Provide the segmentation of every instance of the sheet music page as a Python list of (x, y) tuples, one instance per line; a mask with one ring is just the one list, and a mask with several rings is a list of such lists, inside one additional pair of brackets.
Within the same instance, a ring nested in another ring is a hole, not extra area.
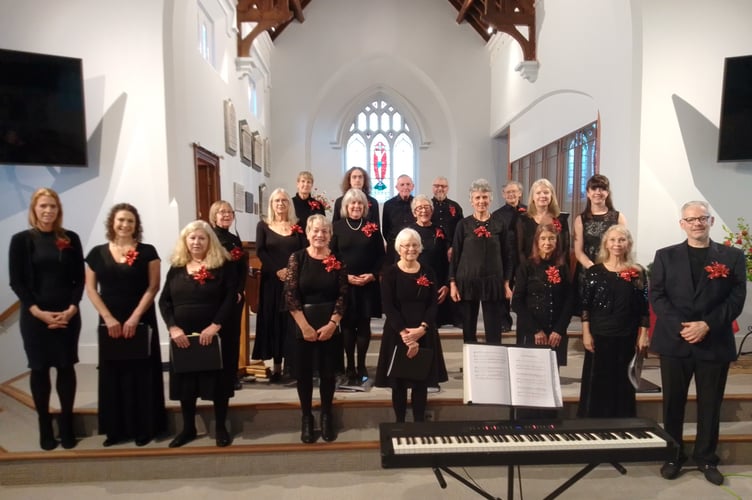
[(516, 347), (507, 347), (509, 363), (511, 399), (513, 405), (548, 408), (562, 407), (560, 381), (554, 351), (547, 349)]
[(502, 404), (509, 405), (512, 401), (510, 390), (509, 367), (506, 348), (498, 345), (478, 344), (464, 344), (463, 349), (463, 401), (479, 404)]

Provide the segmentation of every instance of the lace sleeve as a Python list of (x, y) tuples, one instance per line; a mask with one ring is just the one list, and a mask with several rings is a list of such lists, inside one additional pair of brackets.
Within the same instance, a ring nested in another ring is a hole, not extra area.
[(284, 296), (286, 308), (289, 311), (302, 310), (302, 303), (299, 292), (300, 262), (297, 256), (297, 251), (289, 257), (284, 288)]
[(346, 307), (346, 299), (348, 291), (348, 283), (347, 270), (346, 265), (342, 265), (342, 266), (338, 273), (338, 281), (339, 291), (336, 302), (335, 301), (334, 313), (340, 315), (340, 317), (344, 316), (345, 311)]

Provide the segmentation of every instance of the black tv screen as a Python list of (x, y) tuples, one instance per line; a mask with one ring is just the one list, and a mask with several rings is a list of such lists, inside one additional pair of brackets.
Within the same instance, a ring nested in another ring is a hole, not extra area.
[(87, 166), (87, 145), (82, 66), (81, 59), (0, 49), (0, 164), (28, 165)]
[(725, 58), (725, 64), (719, 133), (718, 161), (752, 161), (752, 55), (747, 56)]

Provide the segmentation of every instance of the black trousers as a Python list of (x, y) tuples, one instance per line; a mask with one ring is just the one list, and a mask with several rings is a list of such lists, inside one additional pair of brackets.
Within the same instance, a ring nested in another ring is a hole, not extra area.
[[(717, 465), (719, 461), (716, 451), (719, 435), (720, 414), (729, 367), (729, 362), (699, 360), (692, 357), (680, 358), (661, 356), (660, 365), (663, 390), (663, 409), (664, 429), (680, 444), (680, 450), (683, 448), (683, 423), (689, 385), (694, 375), (697, 397), (697, 437), (692, 457), (698, 466), (707, 465)], [(680, 460), (685, 460), (684, 452), (680, 451)]]
[(463, 339), (465, 343), (477, 341), (477, 323), (479, 312), (479, 308), (482, 304), (484, 326), (486, 338), (486, 342), (490, 344), (501, 344), (502, 335), (502, 331), (504, 327), (504, 319), (506, 312), (506, 303), (505, 299), (497, 300), (466, 300), (462, 299), (460, 303), (462, 317), (463, 333)]

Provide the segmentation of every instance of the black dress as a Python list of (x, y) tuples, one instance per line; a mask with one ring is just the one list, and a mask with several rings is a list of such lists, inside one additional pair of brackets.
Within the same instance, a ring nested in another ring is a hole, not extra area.
[(78, 362), (78, 343), (81, 326), (80, 313), (76, 313), (70, 320), (66, 328), (49, 329), (47, 324), (30, 315), (29, 307), (36, 304), (40, 309), (50, 311), (63, 311), (71, 305), (78, 306), (84, 290), (84, 264), (81, 243), (77, 234), (71, 231), (65, 231), (66, 240), (58, 238), (54, 232), (42, 232), (35, 228), (15, 234), (11, 239), (8, 262), (9, 266), (10, 286), (21, 302), (20, 315), (20, 329), (30, 369), (37, 370), (53, 367), (70, 367)]
[(310, 216), (316, 214), (325, 215), (325, 209), (320, 202), (309, 195), (307, 199), (302, 199), (297, 192), (292, 198), (293, 206), (294, 204), (295, 214), (298, 219), (298, 225), (304, 230), (306, 229), (307, 221)]
[[(236, 275), (236, 295), (232, 313), (223, 327), (228, 346), (223, 346), (227, 351), (228, 360), (235, 359), (234, 364), (237, 368), (239, 361), (240, 342), (241, 334), (240, 330), (245, 304), (244, 295), (246, 282), (248, 275), (248, 256), (243, 249), (242, 242), (238, 236), (232, 233), (227, 229), (216, 226), (213, 229), (219, 240), (221, 245), (230, 253), (231, 265)], [(235, 340), (233, 342), (231, 334), (235, 336)], [(236, 297), (241, 296), (240, 302)]]
[[(436, 277), (436, 281), (437, 289), (443, 286), (449, 286), (448, 278), (449, 266), (448, 255), (447, 251), (451, 244), (444, 229), (432, 223), (428, 226), (423, 226), (416, 223), (409, 226), (420, 234), (423, 249), (418, 258), (421, 266), (425, 266), (431, 269)], [(447, 295), (444, 302), (438, 305), (436, 324), (439, 327), (446, 324), (454, 324), (454, 304), (448, 294)]]
[[(391, 387), (392, 383), (387, 375), (388, 370), (395, 346), (402, 342), (400, 334), (406, 327), (415, 328), (423, 322), (429, 324), (427, 333), (419, 339), (419, 347), (433, 349), (434, 355), (432, 366), (425, 382), (429, 386), (435, 386), (448, 380), (443, 354), (436, 324), (437, 294), (436, 277), (430, 269), (422, 266), (417, 273), (407, 273), (399, 269), (397, 265), (392, 265), (385, 270), (381, 286), (383, 309), (386, 317), (376, 373), (375, 385), (379, 387)], [(429, 287), (418, 283), (419, 279), (425, 284), (424, 277), (429, 283)]]
[(621, 418), (634, 417), (636, 413), (635, 390), (628, 379), (628, 365), (634, 355), (639, 328), (649, 326), (649, 314), (647, 292), (647, 281), (644, 269), (636, 268), (618, 273), (609, 271), (602, 263), (593, 266), (586, 271), (582, 300), (582, 320), (590, 322), (590, 331), (594, 340), (595, 353), (586, 351), (583, 366), (578, 417), (606, 417)]
[[(517, 256), (520, 264), (524, 263), (529, 257), (533, 246), (533, 240), (538, 224), (533, 217), (529, 216), (529, 213), (518, 214), (516, 234), (517, 246)], [(559, 230), (557, 241), (557, 247), (559, 251), (559, 255), (569, 256), (570, 252), (570, 233), (568, 217), (569, 213), (561, 212), (553, 221), (554, 226)]]
[(256, 334), (251, 358), (261, 360), (274, 359), (275, 363), (281, 363), (285, 353), (285, 344), (292, 328), (292, 323), (289, 314), (285, 312), (283, 294), (284, 282), (280, 280), (276, 274), (278, 270), (286, 268), (291, 254), (306, 247), (308, 243), (300, 226), (294, 226), (290, 235), (284, 236), (273, 231), (266, 222), (262, 221), (257, 224), (256, 238), (257, 254), (262, 263), (258, 315), (256, 319)]
[[(101, 353), (101, 339), (98, 372), (99, 418), (99, 432), (115, 439), (151, 438), (165, 431), (167, 427), (160, 346), (155, 308), (153, 304), (141, 316), (141, 322), (152, 327), (151, 354), (148, 358), (128, 360), (104, 360)], [(149, 267), (151, 262), (160, 260), (156, 249), (150, 244), (138, 243), (136, 247), (138, 254), (131, 264), (114, 262), (108, 243), (94, 247), (86, 257), (87, 264), (96, 275), (99, 295), (111, 314), (122, 324), (131, 316), (149, 286)], [(99, 324), (105, 323), (100, 315)]]
[(567, 265), (557, 265), (549, 260), (541, 260), (538, 264), (530, 260), (518, 268), (511, 308), (517, 313), (517, 334), (519, 346), (535, 346), (534, 335), (541, 330), (548, 336), (554, 331), (562, 336), (561, 342), (555, 349), (559, 366), (567, 366), (567, 331), (570, 321), (574, 298), (573, 289)]
[[(366, 220), (374, 223), (378, 225), (381, 223), (380, 216), (380, 208), (378, 200), (369, 195), (366, 195), (368, 207), (368, 212), (366, 215)], [(340, 196), (335, 200), (332, 217), (332, 222), (338, 222), (342, 217), (341, 212), (343, 196)]]
[(376, 224), (364, 219), (355, 220), (348, 218), (343, 218), (334, 223), (330, 245), (332, 252), (345, 264), (350, 275), (373, 274), (377, 279), (363, 286), (348, 286), (348, 292), (347, 311), (342, 321), (344, 326), (354, 325), (358, 318), (380, 318), (382, 313), (380, 292), (378, 278), (384, 258), (384, 243), (381, 233)]
[[(189, 274), (186, 267), (171, 267), (167, 274), (164, 287), (159, 300), (159, 307), (167, 327), (178, 326), (187, 335), (200, 332), (212, 323), (226, 325), (232, 312), (236, 296), (236, 277), (232, 262), (228, 261), (222, 267), (205, 270), (210, 275), (199, 281), (199, 273)], [(175, 373), (170, 363), (170, 400), (186, 400), (198, 398), (206, 400), (214, 400), (233, 396), (237, 367), (237, 356), (230, 361), (227, 346), (237, 341), (236, 335), (221, 328), (219, 333), (222, 343), (223, 370), (180, 373)]]

